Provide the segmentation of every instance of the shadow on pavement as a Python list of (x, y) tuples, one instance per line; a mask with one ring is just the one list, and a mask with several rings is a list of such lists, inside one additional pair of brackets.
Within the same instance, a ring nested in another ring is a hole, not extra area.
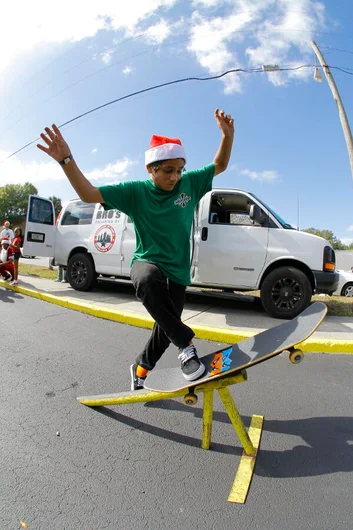
[[(120, 422), (130, 427), (164, 439), (193, 447), (201, 448), (201, 430), (200, 433), (200, 437), (196, 438), (176, 433), (169, 430), (154, 426), (116, 412), (108, 408), (102, 407), (89, 407), (110, 418)], [(242, 448), (235, 445), (229, 445), (218, 443), (212, 443), (212, 451), (239, 456), (242, 454)], [(202, 415), (202, 411), (200, 409), (200, 415)]]
[[(274, 433), (292, 436), (301, 437), (304, 443), (283, 451), (272, 451), (260, 449), (255, 470), (256, 474), (260, 476), (284, 478), (313, 476), (353, 471), (353, 417), (318, 417), (294, 420), (264, 420), (263, 438), (268, 433)], [(145, 403), (146, 407), (169, 409), (193, 413), (196, 418), (202, 418), (202, 409), (189, 407), (179, 402), (171, 400)], [(213, 419), (217, 422), (231, 424), (227, 413), (214, 411)], [(250, 425), (251, 417), (241, 416), (246, 427)], [(235, 438), (235, 445), (240, 446), (240, 442)], [(290, 439), (288, 439), (288, 447), (290, 444)], [(151, 429), (152, 434), (155, 429)]]
[(282, 421), (270, 420), (264, 422), (264, 431), (301, 437), (305, 443), (284, 451), (260, 451), (255, 472), (260, 476), (283, 477), (301, 477), (322, 475), (343, 472), (353, 472), (353, 417), (318, 417), (303, 419)]
[(0, 291), (0, 302), (9, 303), (13, 303), (16, 301), (14, 300), (19, 300), (24, 298), (24, 296), (11, 289), (1, 288)]

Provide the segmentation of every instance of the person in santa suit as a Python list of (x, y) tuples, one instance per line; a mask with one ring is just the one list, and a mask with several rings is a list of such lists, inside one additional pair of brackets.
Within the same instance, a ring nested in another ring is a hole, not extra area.
[(3, 238), (1, 242), (0, 261), (0, 274), (6, 281), (12, 279), (14, 276), (14, 255), (13, 257), (14, 251), (10, 246), (10, 242), (9, 238)]
[(117, 209), (129, 216), (134, 225), (136, 236), (136, 247), (131, 264), (131, 280), (136, 290), (136, 294), (155, 321), (151, 337), (130, 368), (132, 391), (143, 388), (148, 371), (152, 370), (169, 345), (173, 343), (177, 348), (183, 376), (188, 381), (193, 381), (204, 375), (205, 367), (198, 357), (193, 341), (194, 331), (181, 320), (186, 286), (190, 284), (190, 235), (196, 206), (202, 197), (212, 189), (213, 178), (227, 168), (230, 158), (234, 134), (234, 120), (230, 115), (216, 109), (213, 115), (221, 133), (220, 143), (212, 163), (198, 170), (184, 171), (187, 159), (181, 139), (152, 135), (149, 149), (145, 152), (145, 164), (149, 179), (95, 187), (83, 175), (59, 129), (54, 125), (47, 127), (41, 137), (47, 146), (38, 144), (38, 148), (45, 152), (60, 164), (73, 187), (82, 201), (89, 203), (100, 202), (106, 210)]

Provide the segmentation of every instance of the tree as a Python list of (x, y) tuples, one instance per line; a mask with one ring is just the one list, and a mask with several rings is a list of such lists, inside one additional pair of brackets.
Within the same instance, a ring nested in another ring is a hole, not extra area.
[(23, 227), (25, 223), (28, 204), (28, 195), (37, 195), (38, 191), (36, 187), (29, 183), (25, 183), (24, 185), (16, 184), (7, 185), (0, 188), (0, 221), (1, 225), (6, 219), (10, 222), (12, 226), (19, 225)]
[(51, 196), (53, 197), (49, 197), (49, 198), (53, 203), (54, 204), (55, 216), (57, 218), (62, 208), (62, 204), (61, 199), (55, 196)]
[(342, 243), (333, 233), (332, 231), (328, 230), (321, 230), (313, 228), (309, 228), (304, 230), (303, 231), (323, 238), (330, 242), (332, 246), (335, 250), (346, 250), (347, 246)]

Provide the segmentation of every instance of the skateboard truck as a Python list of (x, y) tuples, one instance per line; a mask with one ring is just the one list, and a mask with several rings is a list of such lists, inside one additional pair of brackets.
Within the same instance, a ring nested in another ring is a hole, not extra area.
[(198, 399), (198, 398), (194, 391), (195, 387), (196, 386), (193, 386), (188, 389), (188, 393), (184, 395), (184, 397), (183, 399), (185, 404), (191, 406), (195, 405), (197, 403)]

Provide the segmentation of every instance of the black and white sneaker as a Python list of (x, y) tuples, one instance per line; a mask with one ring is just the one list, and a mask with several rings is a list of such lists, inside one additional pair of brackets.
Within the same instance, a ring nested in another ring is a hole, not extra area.
[(205, 367), (203, 363), (198, 358), (195, 346), (193, 344), (189, 344), (185, 349), (179, 348), (179, 352), (178, 358), (181, 362), (181, 368), (184, 378), (189, 381), (192, 381), (197, 379), (203, 375), (205, 371)]
[(131, 390), (133, 391), (143, 389), (146, 378), (146, 377), (141, 378), (136, 375), (136, 369), (137, 365), (133, 363), (130, 367), (131, 381)]

